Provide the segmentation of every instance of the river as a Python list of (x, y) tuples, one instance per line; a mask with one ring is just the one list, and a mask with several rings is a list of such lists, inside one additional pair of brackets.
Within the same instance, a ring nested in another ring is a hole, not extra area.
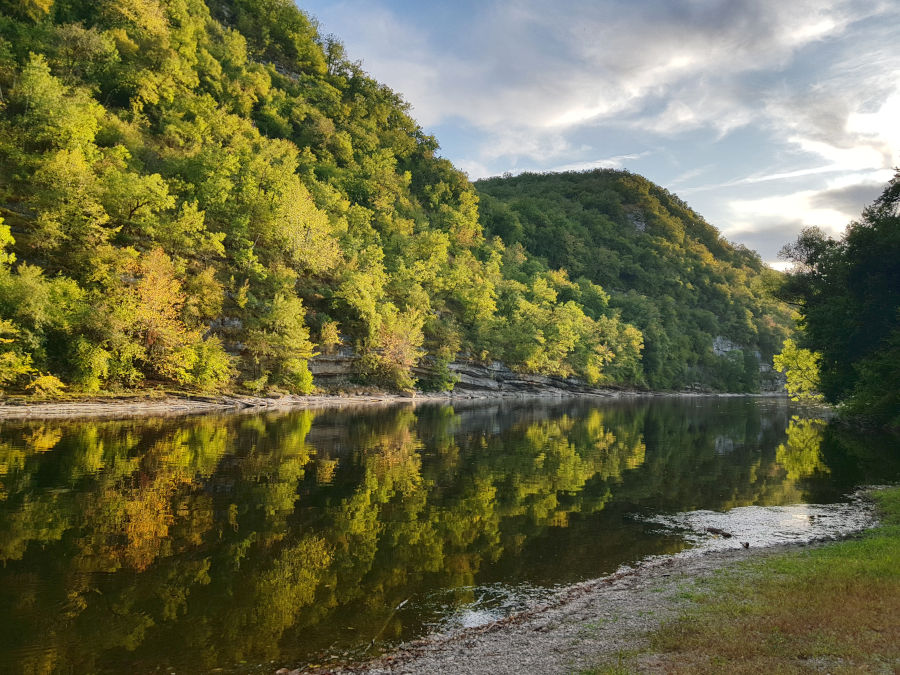
[[(364, 657), (429, 632), (478, 625), (530, 605), (562, 586), (609, 573), (643, 559), (708, 546), (764, 545), (770, 542), (841, 533), (856, 513), (850, 495), (857, 486), (900, 479), (900, 460), (890, 440), (842, 431), (779, 398), (696, 397), (603, 401), (577, 399), (409, 405), (129, 420), (0, 421), (0, 670), (32, 672), (261, 672)], [(733, 539), (708, 533), (711, 526), (735, 531)]]

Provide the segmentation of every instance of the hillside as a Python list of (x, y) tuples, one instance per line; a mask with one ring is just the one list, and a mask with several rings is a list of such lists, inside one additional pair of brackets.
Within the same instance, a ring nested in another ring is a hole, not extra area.
[(483, 180), (475, 183), (481, 200), (481, 215), (486, 234), (502, 237), (508, 248), (517, 246), (553, 268), (565, 268), (571, 276), (602, 286), (609, 295), (609, 304), (623, 320), (640, 328), (644, 339), (643, 368), (648, 384), (656, 388), (679, 388), (699, 383), (722, 389), (754, 389), (759, 361), (770, 364), (772, 355), (779, 351), (791, 324), (788, 307), (772, 299), (771, 290), (777, 287), (781, 275), (764, 266), (756, 252), (731, 243), (676, 196), (640, 176), (625, 171), (599, 170), (556, 174), (531, 174)]
[[(582, 377), (591, 382), (680, 386), (698, 379), (721, 389), (753, 389), (755, 370), (711, 354), (712, 337), (720, 335), (768, 354), (780, 334), (781, 318), (760, 300), (765, 275), (752, 253), (732, 250), (706, 225), (706, 246), (687, 244), (691, 258), (660, 256), (675, 236), (650, 233), (682, 217), (647, 213), (649, 232), (615, 236), (630, 247), (619, 249), (583, 236), (565, 220), (566, 246), (545, 260), (528, 254), (557, 241), (537, 225), (558, 220), (554, 205), (571, 197), (543, 195), (527, 215), (498, 193), (483, 204), (465, 175), (437, 155), (438, 143), (414, 122), (402, 97), (373, 80), (289, 0), (0, 0), (0, 390), (52, 396), (63, 391), (121, 391), (149, 386), (308, 393), (314, 386), (307, 362), (315, 353), (346, 345), (359, 354), (359, 378), (382, 386), (405, 388), (414, 385), (411, 368), (425, 356), (435, 374), (424, 387), (452, 387), (451, 359), (501, 360), (517, 371)], [(647, 197), (621, 197), (612, 221), (620, 230), (663, 191), (636, 178)], [(608, 189), (589, 198), (606, 204)]]

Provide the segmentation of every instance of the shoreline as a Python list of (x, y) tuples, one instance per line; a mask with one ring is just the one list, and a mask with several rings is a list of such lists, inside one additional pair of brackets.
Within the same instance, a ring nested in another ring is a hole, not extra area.
[[(873, 494), (879, 487), (871, 486), (847, 495), (859, 518), (852, 526), (789, 541), (772, 539), (746, 549), (735, 537), (733, 545), (693, 548), (669, 555), (651, 556), (630, 565), (624, 565), (611, 574), (560, 587), (549, 599), (500, 619), (477, 626), (446, 632), (435, 632), (398, 645), (371, 659), (310, 665), (292, 670), (284, 667), (275, 675), (388, 675), (407, 674), (436, 675), (447, 672), (466, 674), (512, 675), (524, 672), (565, 673), (588, 671), (643, 652), (650, 646), (650, 636), (668, 622), (697, 606), (697, 597), (708, 591), (711, 578), (737, 566), (742, 580), (753, 584), (751, 573), (738, 567), (743, 561), (761, 561), (787, 553), (818, 549), (855, 538), (883, 524)], [(644, 654), (645, 664), (654, 673), (653, 654)], [(735, 532), (740, 523), (732, 523)]]
[(279, 669), (276, 673), (282, 675), (435, 675), (452, 671), (461, 675), (515, 675), (522, 672), (563, 673), (579, 672), (646, 648), (651, 634), (695, 604), (692, 598), (708, 580), (723, 570), (750, 560), (762, 560), (792, 551), (809, 550), (849, 539), (874, 526), (874, 521), (865, 528), (843, 537), (772, 545), (746, 550), (740, 547), (691, 555), (678, 554), (648, 559), (607, 576), (563, 587), (547, 602), (488, 624), (445, 634), (434, 634), (402, 644), (373, 659), (361, 662)]
[(628, 399), (666, 397), (731, 397), (786, 398), (784, 394), (750, 394), (703, 392), (664, 392), (618, 389), (598, 389), (590, 392), (534, 391), (513, 391), (417, 393), (413, 395), (384, 392), (357, 394), (332, 394), (286, 395), (281, 397), (178, 395), (151, 396), (129, 395), (116, 397), (38, 402), (0, 400), (0, 420), (28, 420), (92, 418), (171, 417), (219, 413), (282, 411), (292, 410), (355, 407), (360, 406), (483, 401), (581, 398), (588, 399)]

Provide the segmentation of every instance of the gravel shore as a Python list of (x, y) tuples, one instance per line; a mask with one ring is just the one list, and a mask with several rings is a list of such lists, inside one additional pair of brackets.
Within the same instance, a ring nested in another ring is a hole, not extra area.
[(13, 399), (0, 401), (0, 420), (9, 419), (117, 418), (179, 416), (223, 412), (301, 409), (341, 408), (375, 405), (410, 404), (434, 402), (458, 403), (478, 401), (519, 400), (557, 400), (573, 398), (606, 400), (666, 397), (691, 398), (724, 397), (785, 398), (780, 394), (747, 394), (680, 392), (657, 392), (621, 389), (597, 389), (592, 392), (530, 391), (508, 391), (420, 393), (388, 393), (288, 395), (275, 397), (234, 396), (230, 395), (130, 396), (62, 401), (40, 402)]
[[(320, 668), (305, 672), (347, 674), (351, 673), (435, 675), (449, 673), (460, 674), (571, 673), (603, 664), (615, 664), (619, 653), (646, 648), (647, 635), (678, 614), (691, 603), (690, 593), (697, 589), (698, 583), (724, 567), (752, 558), (767, 556), (798, 548), (797, 544), (745, 549), (736, 543), (733, 549), (651, 559), (633, 568), (626, 568), (610, 576), (567, 587), (546, 604), (497, 622), (449, 635), (436, 635), (406, 644), (374, 661), (359, 664)], [(641, 671), (660, 672), (651, 653), (640, 658)], [(305, 671), (282, 669), (282, 675), (296, 675)]]
[(338, 408), (374, 405), (411, 404), (431, 402), (445, 402), (452, 403), (470, 401), (582, 398), (603, 399), (659, 395), (645, 392), (621, 390), (598, 390), (594, 393), (488, 392), (483, 393), (432, 393), (402, 394), (382, 392), (361, 394), (347, 394), (289, 395), (278, 397), (227, 396), (209, 396), (127, 397), (46, 402), (0, 401), (0, 419), (104, 418), (173, 416), (222, 412), (328, 408)]
[[(48, 402), (0, 402), (0, 419), (103, 418), (173, 416), (249, 410), (257, 411), (349, 406), (382, 403), (390, 404), (415, 400), (432, 400), (430, 396), (414, 398), (386, 393), (367, 395), (323, 395), (268, 397), (236, 396), (130, 397), (103, 399)], [(437, 397), (433, 400), (445, 400), (447, 397)]]

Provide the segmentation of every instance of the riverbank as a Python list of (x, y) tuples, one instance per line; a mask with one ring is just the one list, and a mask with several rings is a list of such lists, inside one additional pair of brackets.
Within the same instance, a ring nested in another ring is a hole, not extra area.
[(570, 392), (554, 390), (548, 391), (490, 391), (474, 392), (402, 393), (380, 392), (291, 395), (268, 397), (229, 395), (210, 396), (151, 392), (143, 395), (96, 397), (52, 401), (21, 399), (0, 400), (0, 419), (39, 419), (161, 417), (206, 414), (221, 412), (282, 410), (297, 409), (346, 408), (360, 406), (472, 401), (581, 398), (611, 399), (649, 397), (722, 397), (751, 396), (784, 397), (776, 394), (741, 394), (694, 392), (656, 392), (620, 389), (594, 389), (589, 391)]
[[(604, 399), (649, 396), (744, 396), (753, 394), (733, 394), (709, 392), (697, 389), (679, 392), (657, 392), (616, 386), (594, 387), (576, 377), (551, 376), (516, 372), (499, 362), (487, 363), (452, 362), (447, 366), (455, 384), (453, 391), (429, 392), (410, 391), (397, 393), (357, 385), (352, 382), (358, 376), (357, 355), (351, 350), (342, 350), (337, 353), (318, 356), (309, 363), (318, 388), (315, 394), (303, 395), (254, 396), (228, 393), (203, 395), (186, 391), (155, 389), (138, 390), (124, 394), (107, 393), (95, 395), (63, 394), (60, 398), (47, 400), (26, 396), (0, 398), (0, 419), (171, 416), (236, 411), (259, 411), (298, 408), (340, 408), (363, 405), (437, 401), (442, 402), (481, 400), (582, 397)], [(424, 365), (414, 368), (414, 374), (425, 382), (435, 377), (435, 370)], [(757, 396), (786, 396), (782, 388)]]
[(900, 662), (900, 569), (900, 487), (874, 493), (883, 514), (883, 522), (873, 529), (840, 542), (743, 548), (737, 541), (732, 549), (654, 559), (604, 578), (568, 587), (545, 605), (495, 623), (449, 635), (437, 635), (405, 645), (375, 661), (353, 666), (321, 667), (309, 672), (394, 674), (399, 673), (511, 673), (752, 672), (895, 672)]
[(796, 552), (741, 566), (711, 580), (689, 608), (650, 636), (648, 649), (593, 670), (598, 673), (609, 672), (611, 666), (624, 665), (627, 672), (718, 673), (724, 669), (740, 673), (803, 672), (900, 672), (900, 487), (873, 492), (882, 519), (879, 526), (852, 539), (806, 551)]
[(267, 397), (221, 395), (217, 396), (154, 394), (101, 398), (89, 398), (54, 401), (30, 401), (26, 399), (0, 401), (0, 419), (36, 419), (102, 417), (174, 416), (239, 411), (257, 411), (317, 408), (339, 408), (365, 405), (507, 399), (542, 398), (562, 398), (568, 396), (607, 398), (650, 396), (655, 394), (637, 391), (596, 390), (592, 392), (568, 393), (553, 392), (545, 393), (488, 392), (475, 394), (432, 393), (402, 394), (386, 392), (291, 395)]

